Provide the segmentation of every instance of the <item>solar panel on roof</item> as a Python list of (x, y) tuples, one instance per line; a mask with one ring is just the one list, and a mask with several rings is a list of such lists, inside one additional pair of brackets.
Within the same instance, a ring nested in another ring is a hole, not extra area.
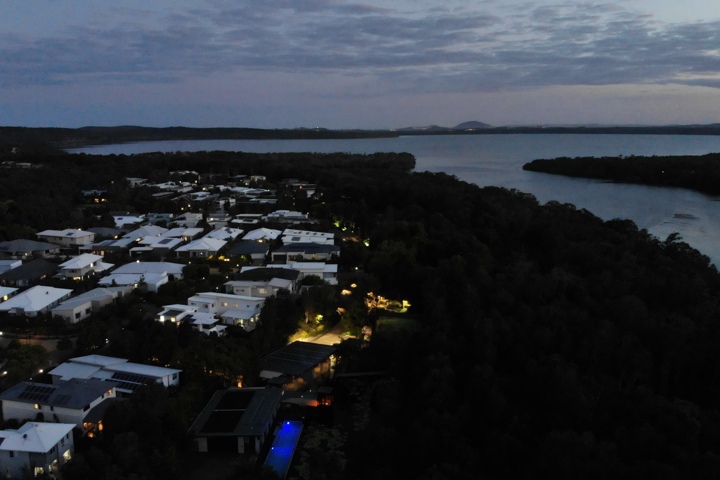
[(18, 399), (27, 400), (35, 402), (47, 402), (51, 394), (55, 391), (55, 387), (49, 386), (31, 385), (27, 385), (23, 391), (18, 395)]

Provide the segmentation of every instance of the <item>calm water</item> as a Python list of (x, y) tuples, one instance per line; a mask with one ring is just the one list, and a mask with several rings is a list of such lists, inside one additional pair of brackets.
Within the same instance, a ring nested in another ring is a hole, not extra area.
[(679, 232), (683, 239), (711, 258), (716, 265), (720, 265), (720, 198), (679, 189), (620, 184), (522, 171), (522, 165), (534, 159), (564, 156), (697, 155), (720, 151), (720, 137), (710, 136), (611, 135), (467, 135), (463, 136), (411, 136), (382, 139), (334, 140), (233, 140), (149, 142), (89, 147), (70, 151), (97, 154), (130, 154), (157, 151), (201, 151), (222, 150), (255, 152), (259, 153), (305, 151), (324, 153), (332, 152), (371, 153), (379, 151), (410, 152), (416, 157), (418, 171), (443, 171), (480, 186), (498, 186), (516, 189), (533, 194), (542, 203), (553, 200), (587, 209), (603, 219), (628, 218), (662, 239), (674, 232)]

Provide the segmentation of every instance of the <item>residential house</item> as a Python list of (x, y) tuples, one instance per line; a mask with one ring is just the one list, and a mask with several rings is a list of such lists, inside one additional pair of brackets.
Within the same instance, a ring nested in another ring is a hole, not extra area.
[(188, 305), (196, 308), (198, 312), (212, 313), (218, 316), (224, 324), (235, 325), (239, 326), (248, 331), (254, 330), (259, 319), (259, 315), (265, 300), (264, 298), (234, 295), (214, 292), (202, 292), (188, 299)]
[(226, 227), (222, 227), (211, 231), (202, 237), (204, 238), (230, 241), (234, 240), (243, 233), (243, 230), (241, 229)]
[(141, 240), (145, 237), (152, 237), (156, 236), (158, 237), (162, 235), (168, 231), (168, 229), (154, 225), (145, 225), (129, 232), (122, 237), (128, 239), (133, 239), (137, 241)]
[(89, 244), (93, 242), (95, 238), (95, 234), (93, 232), (85, 231), (78, 229), (66, 229), (64, 230), (46, 230), (38, 233), (37, 236), (39, 240), (59, 245), (65, 248), (71, 248)]
[(194, 213), (188, 212), (178, 216), (174, 219), (173, 223), (181, 227), (190, 228), (196, 227), (203, 219), (202, 213)]
[(70, 297), (72, 290), (43, 286), (35, 286), (15, 296), (4, 302), (0, 303), (0, 312), (6, 312), (12, 315), (24, 315), (34, 317), (40, 314), (46, 313), (61, 302)]
[(158, 236), (148, 236), (141, 239), (137, 244), (137, 246), (130, 248), (129, 253), (131, 257), (136, 257), (150, 253), (158, 255), (162, 257), (167, 256), (169, 252), (175, 249), (184, 243), (181, 238), (173, 238)]
[(134, 214), (127, 212), (129, 213), (114, 213), (112, 214), (115, 225), (117, 228), (121, 228), (132, 225), (140, 224), (146, 221), (145, 215), (139, 214)]
[(88, 414), (95, 408), (105, 409), (107, 405), (100, 405), (108, 400), (116, 397), (116, 387), (119, 383), (97, 379), (83, 379), (73, 378), (51, 384), (37, 383), (28, 381), (19, 383), (1, 393), (2, 411), (4, 420), (14, 419), (19, 421), (40, 419), (44, 421), (73, 424), (79, 428), (87, 431), (93, 429), (97, 425), (85, 425), (85, 420)]
[(117, 268), (109, 275), (100, 279), (98, 284), (102, 286), (113, 286), (130, 285), (137, 287), (144, 283), (148, 291), (156, 292), (159, 287), (169, 281), (183, 279), (183, 273), (184, 265), (170, 262), (146, 262), (136, 261), (124, 265)]
[(282, 233), (282, 243), (285, 245), (292, 243), (306, 243), (310, 242), (322, 244), (334, 244), (334, 233), (289, 229), (285, 229)]
[(58, 269), (58, 264), (53, 263), (41, 258), (39, 258), (23, 264), (19, 267), (13, 269), (0, 274), (0, 285), (19, 287), (23, 287), (27, 286), (54, 275)]
[(266, 298), (275, 295), (281, 290), (286, 290), (293, 293), (297, 291), (300, 272), (296, 270), (289, 269), (267, 268), (256, 268), (243, 271), (235, 275), (234, 280), (225, 283), (226, 293), (237, 295)]
[(59, 265), (61, 276), (67, 279), (82, 280), (87, 277), (93, 275), (106, 271), (115, 265), (102, 262), (103, 256), (86, 253), (84, 253), (69, 260)]
[[(338, 269), (338, 264), (328, 264), (321, 262), (300, 262), (292, 261), (285, 264), (269, 264), (264, 268), (283, 268), (292, 269), (300, 271), (300, 281), (309, 276), (316, 276), (331, 285), (337, 285), (338, 283), (337, 277)], [(241, 273), (253, 269), (260, 268), (262, 267), (250, 266), (241, 267)]]
[(274, 240), (279, 237), (283, 233), (279, 230), (272, 229), (266, 228), (260, 228), (258, 229), (252, 230), (247, 233), (243, 236), (243, 240), (264, 241), (270, 241)]
[(126, 359), (99, 355), (88, 355), (71, 359), (48, 372), (52, 377), (53, 384), (61, 383), (70, 379), (93, 379), (115, 384), (118, 394), (130, 394), (145, 385), (156, 384), (161, 385), (167, 388), (179, 386), (179, 376), (182, 370), (130, 362)]
[(60, 248), (58, 245), (44, 242), (38, 242), (33, 240), (21, 239), (0, 242), (0, 255), (4, 258), (26, 260), (34, 258), (45, 258), (60, 255)]
[(221, 228), (226, 226), (230, 223), (232, 219), (232, 215), (226, 212), (214, 212), (208, 214), (206, 220), (208, 224), (214, 228)]
[(279, 408), (283, 390), (272, 388), (231, 388), (216, 392), (207, 404), (190, 428), (190, 432), (194, 437), (195, 446), (199, 452), (227, 452), (258, 455), (269, 434)]
[(250, 260), (252, 265), (264, 265), (270, 248), (269, 243), (250, 240), (242, 240), (230, 248), (225, 254), (226, 257), (231, 258), (244, 257)]
[(202, 238), (179, 247), (175, 250), (178, 257), (201, 258), (209, 258), (217, 255), (219, 251), (227, 242), (223, 240), (219, 240), (211, 238)]
[(333, 244), (323, 244), (311, 242), (288, 243), (271, 252), (271, 259), (272, 263), (285, 263), (293, 261), (326, 262), (337, 258), (340, 254), (340, 247)]
[(185, 242), (189, 242), (199, 237), (203, 232), (203, 228), (191, 227), (175, 227), (163, 233), (160, 237), (163, 238), (178, 238)]
[(59, 477), (60, 468), (74, 457), (74, 442), (72, 430), (76, 425), (63, 423), (28, 422), (16, 430), (10, 429), (0, 430), (0, 473), (5, 478), (25, 478), (29, 474), (36, 477), (47, 473), (52, 478)]
[(91, 227), (86, 230), (95, 234), (95, 239), (116, 239), (127, 232), (127, 231), (115, 228), (105, 227)]
[(286, 210), (277, 210), (264, 216), (264, 220), (270, 222), (276, 222), (288, 224), (289, 223), (305, 223), (309, 221), (309, 216), (301, 212)]
[(64, 301), (50, 310), (53, 317), (57, 316), (62, 318), (66, 323), (73, 324), (85, 319), (96, 313), (105, 306), (115, 303), (133, 290), (131, 286), (121, 286), (119, 287), (97, 288), (89, 291), (77, 296)]

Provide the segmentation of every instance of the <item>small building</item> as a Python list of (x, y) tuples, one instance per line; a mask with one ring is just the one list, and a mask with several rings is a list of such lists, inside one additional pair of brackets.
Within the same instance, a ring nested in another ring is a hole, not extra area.
[(64, 300), (70, 297), (72, 290), (43, 286), (35, 286), (15, 296), (4, 302), (0, 303), (0, 312), (6, 312), (12, 315), (24, 315), (34, 317), (46, 313), (56, 306)]
[(122, 228), (129, 225), (133, 225), (140, 224), (146, 221), (145, 215), (140, 214), (124, 213), (115, 213), (112, 214), (115, 225), (118, 228)]
[(266, 228), (258, 228), (250, 231), (243, 236), (243, 240), (264, 241), (270, 241), (274, 240), (279, 237), (283, 233), (279, 230), (272, 229)]
[(235, 239), (243, 233), (242, 229), (233, 228), (229, 227), (222, 227), (211, 231), (202, 238), (211, 239), (215, 239), (220, 240), (231, 241)]
[(217, 391), (210, 400), (190, 428), (190, 432), (193, 436), (195, 445), (199, 452), (214, 452), (252, 454), (259, 453), (269, 433), (279, 408), (282, 390), (271, 388), (232, 388), (227, 390)]
[(305, 278), (311, 276), (316, 276), (331, 285), (338, 285), (337, 277), (338, 269), (338, 265), (321, 262), (296, 262), (292, 261), (285, 264), (270, 264), (264, 267), (246, 266), (241, 268), (241, 273), (254, 269), (261, 268), (280, 268), (296, 270), (300, 272), (300, 281)]
[(72, 431), (75, 425), (63, 423), (29, 422), (14, 430), (0, 430), (0, 474), (7, 478), (24, 478), (28, 473), (35, 477), (45, 474), (55, 477), (59, 476), (60, 467), (73, 458), (74, 454), (74, 441)]
[(179, 247), (175, 250), (178, 257), (201, 258), (209, 258), (217, 255), (219, 251), (227, 242), (223, 240), (219, 240), (211, 238), (202, 238)]

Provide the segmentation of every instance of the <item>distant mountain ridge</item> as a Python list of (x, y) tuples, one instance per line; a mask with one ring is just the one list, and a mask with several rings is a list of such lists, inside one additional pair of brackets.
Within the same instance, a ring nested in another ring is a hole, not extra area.
[(477, 121), (467, 121), (452, 127), (446, 127), (435, 125), (412, 127), (407, 127), (395, 129), (395, 131), (406, 132), (439, 132), (450, 131), (483, 129), (494, 128), (492, 125)]

